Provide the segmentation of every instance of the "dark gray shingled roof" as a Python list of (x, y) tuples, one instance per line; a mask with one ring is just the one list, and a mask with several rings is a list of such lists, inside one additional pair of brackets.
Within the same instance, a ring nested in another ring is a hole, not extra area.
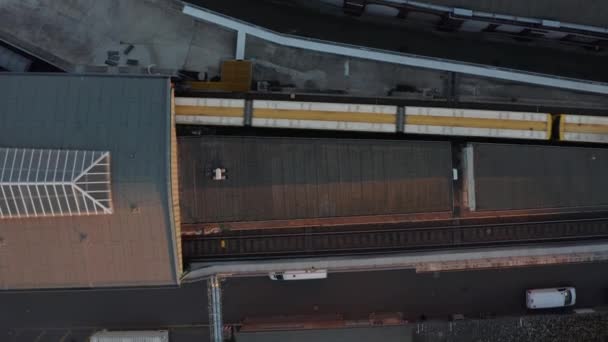
[(0, 288), (37, 288), (177, 284), (177, 263), (175, 251), (170, 191), (170, 80), (163, 77), (146, 77), (48, 74), (0, 74), (0, 147), (94, 151), (109, 151), (111, 162), (111, 185), (113, 213), (102, 215), (0, 219)]

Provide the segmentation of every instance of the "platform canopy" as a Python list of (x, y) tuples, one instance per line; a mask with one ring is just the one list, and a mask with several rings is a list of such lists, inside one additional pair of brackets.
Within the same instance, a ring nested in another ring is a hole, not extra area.
[(0, 148), (0, 218), (18, 218), (48, 216), (67, 216), (105, 214), (112, 214), (110, 160), (110, 153), (102, 151), (91, 151), (44, 149), (10, 148)]

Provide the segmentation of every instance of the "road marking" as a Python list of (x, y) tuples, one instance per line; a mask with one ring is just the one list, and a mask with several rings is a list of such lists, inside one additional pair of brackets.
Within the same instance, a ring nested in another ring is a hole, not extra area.
[(67, 330), (65, 334), (60, 338), (59, 342), (64, 342), (67, 337), (71, 334), (71, 330)]
[(46, 334), (46, 330), (42, 330), (41, 332), (33, 342), (39, 342), (42, 337)]

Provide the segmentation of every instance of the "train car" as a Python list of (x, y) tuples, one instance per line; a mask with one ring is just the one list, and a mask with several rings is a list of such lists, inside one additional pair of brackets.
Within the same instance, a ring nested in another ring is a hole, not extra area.
[(562, 141), (577, 142), (608, 143), (608, 117), (565, 114), (561, 114), (559, 117), (559, 138)]
[(418, 107), (406, 106), (405, 111), (404, 133), (480, 137), (520, 139), (545, 140), (551, 139), (552, 119), (551, 114), (545, 113), (519, 112), (448, 108)]
[(519, 112), (447, 108), (360, 104), (266, 100), (252, 100), (217, 98), (178, 98), (176, 102), (177, 124), (184, 124), (253, 126), (254, 127), (375, 132), (459, 136), (467, 136), (516, 139), (550, 140), (552, 132), (552, 115), (547, 113)]
[(357, 131), (378, 132), (395, 132), (395, 125), (397, 121), (397, 106), (330, 103), (287, 101), (253, 100), (253, 115), (252, 126), (257, 127), (286, 128)]
[(176, 124), (205, 125), (234, 126), (243, 126), (245, 123), (244, 119), (245, 105), (245, 99), (202, 98), (197, 98), (177, 97), (175, 100)]

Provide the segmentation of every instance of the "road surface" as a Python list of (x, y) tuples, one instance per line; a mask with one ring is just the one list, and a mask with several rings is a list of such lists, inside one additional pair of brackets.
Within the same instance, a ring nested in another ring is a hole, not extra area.
[[(347, 317), (362, 317), (373, 311), (401, 311), (410, 319), (416, 319), (423, 314), (430, 318), (444, 318), (453, 312), (473, 316), (480, 313), (513, 314), (524, 313), (523, 291), (527, 288), (548, 286), (575, 285), (578, 291), (578, 307), (600, 306), (607, 304), (606, 291), (608, 284), (608, 263), (597, 263), (475, 271), (416, 274), (413, 270), (400, 270), (330, 274), (326, 280), (287, 282), (271, 281), (268, 277), (230, 278), (223, 281), (223, 299), (225, 323), (236, 323), (245, 317), (282, 314), (342, 313)], [(205, 340), (208, 329), (206, 282), (199, 282), (172, 289), (152, 289), (15, 292), (0, 292), (0, 341), (15, 342), (33, 341), (41, 335), (39, 342), (59, 342), (65, 335), (64, 341), (82, 342), (87, 334), (96, 329), (139, 329), (169, 327), (174, 331), (174, 342)]]
[(343, 313), (347, 317), (357, 318), (371, 312), (400, 311), (408, 318), (415, 319), (422, 315), (429, 317), (445, 318), (452, 313), (461, 313), (474, 316), (480, 313), (511, 314), (525, 313), (524, 292), (527, 288), (573, 285), (578, 289), (578, 307), (598, 306), (607, 303), (606, 292), (608, 288), (608, 263), (584, 264), (458, 272), (430, 273), (417, 274), (412, 270), (384, 271), (361, 273), (346, 273), (330, 274), (326, 280), (283, 282), (272, 281), (268, 278), (231, 278), (224, 282), (224, 317), (231, 322), (236, 322), (245, 317), (261, 315), (330, 313)]

